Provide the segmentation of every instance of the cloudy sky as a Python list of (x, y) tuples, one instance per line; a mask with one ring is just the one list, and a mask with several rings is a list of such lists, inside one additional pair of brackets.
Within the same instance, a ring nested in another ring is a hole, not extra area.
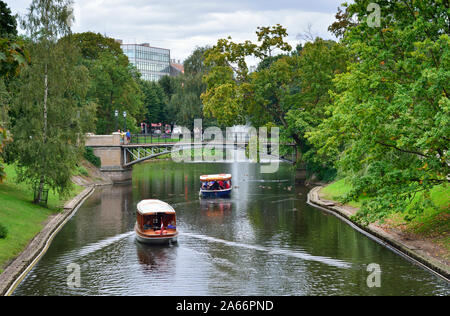
[[(327, 30), (328, 26), (333, 22), (337, 7), (345, 0), (75, 0), (75, 15), (76, 21), (72, 31), (77, 32), (91, 31), (105, 34), (110, 37), (121, 39), (126, 43), (139, 43), (148, 42), (153, 46), (171, 49), (171, 57), (177, 59), (184, 60), (196, 46), (213, 45), (220, 38), (224, 38), (231, 34), (233, 41), (256, 40), (255, 30), (259, 26), (270, 26), (278, 23), (287, 28), (289, 36), (286, 40), (294, 46), (302, 39), (298, 35), (305, 32), (311, 24), (312, 34), (326, 38), (334, 38)], [(14, 13), (25, 14), (32, 0), (5, 0)]]

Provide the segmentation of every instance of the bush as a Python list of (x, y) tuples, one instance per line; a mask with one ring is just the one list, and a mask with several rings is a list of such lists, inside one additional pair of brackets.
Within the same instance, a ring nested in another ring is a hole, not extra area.
[(77, 170), (79, 175), (88, 176), (89, 176), (89, 174), (87, 170), (87, 169), (82, 166), (78, 166)]
[(3, 239), (7, 237), (8, 231), (6, 227), (4, 225), (0, 224), (0, 239)]
[(95, 155), (92, 148), (90, 147), (86, 147), (85, 149), (84, 158), (98, 168), (102, 167), (101, 166), (101, 161), (99, 157), (95, 156)]

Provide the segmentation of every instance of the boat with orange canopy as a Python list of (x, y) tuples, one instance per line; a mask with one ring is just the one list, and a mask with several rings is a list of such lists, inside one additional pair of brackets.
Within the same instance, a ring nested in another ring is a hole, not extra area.
[(230, 197), (232, 191), (231, 174), (217, 174), (213, 175), (204, 175), (200, 176), (201, 187), (200, 192), (201, 196), (205, 198), (216, 197), (223, 198)]
[(178, 232), (176, 226), (176, 213), (172, 206), (162, 201), (154, 199), (147, 200), (143, 200), (137, 204), (137, 220), (135, 226), (136, 237), (139, 242), (150, 244), (163, 244), (177, 241)]

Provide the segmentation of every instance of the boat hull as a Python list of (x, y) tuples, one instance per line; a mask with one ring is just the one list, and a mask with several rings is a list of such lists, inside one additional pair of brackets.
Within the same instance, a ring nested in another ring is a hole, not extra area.
[(174, 234), (166, 235), (157, 235), (159, 236), (152, 235), (152, 236), (144, 234), (135, 228), (135, 232), (136, 238), (139, 242), (146, 244), (161, 245), (173, 243), (177, 243), (178, 232)]
[(229, 198), (231, 195), (232, 189), (230, 188), (231, 189), (219, 190), (214, 191), (212, 190), (201, 190), (200, 192), (202, 197), (205, 198)]

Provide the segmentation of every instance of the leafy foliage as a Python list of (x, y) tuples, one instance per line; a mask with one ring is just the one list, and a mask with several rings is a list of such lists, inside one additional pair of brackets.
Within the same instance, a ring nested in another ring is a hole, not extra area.
[[(323, 166), (323, 161), (319, 158), (313, 144), (308, 142), (304, 135), (320, 124), (327, 115), (325, 109), (332, 103), (328, 91), (333, 89), (333, 79), (336, 74), (345, 72), (348, 60), (348, 53), (344, 46), (333, 41), (328, 41), (318, 38), (312, 42), (308, 42), (303, 46), (299, 45), (291, 54), (282, 54), (271, 57), (271, 44), (284, 50), (291, 49), (280, 40), (287, 34), (285, 30), (278, 28), (259, 28), (258, 38), (263, 41), (259, 46), (248, 42), (237, 44), (227, 41), (219, 40), (217, 45), (207, 52), (207, 62), (211, 69), (205, 78), (207, 89), (202, 98), (205, 104), (204, 111), (207, 115), (215, 117), (223, 125), (243, 124), (249, 122), (254, 126), (280, 126), (282, 140), (295, 142), (300, 152), (304, 153), (303, 160), (315, 166), (309, 170), (330, 169)], [(249, 74), (244, 59), (249, 56), (263, 57), (256, 72)], [(238, 69), (234, 68), (233, 63), (237, 63)], [(271, 37), (277, 38), (272, 42)], [(260, 32), (266, 32), (265, 36)]]
[(12, 132), (15, 138), (10, 149), (16, 153), (18, 176), (18, 180), (27, 182), (33, 185), (39, 184), (39, 196), (45, 186), (58, 191), (61, 195), (68, 192), (71, 186), (70, 178), (82, 153), (84, 129), (86, 125), (82, 120), (91, 116), (92, 110), (89, 103), (84, 102), (88, 87), (88, 75), (87, 70), (84, 66), (79, 64), (80, 57), (76, 48), (68, 41), (57, 40), (71, 31), (68, 24), (70, 13), (69, 7), (70, 1), (57, 0), (51, 1), (35, 0), (31, 3), (28, 15), (23, 23), (30, 36), (29, 50), (31, 57), (31, 64), (22, 71), (18, 79), (11, 84), (14, 96), (12, 100), (11, 111), (14, 121)]
[(193, 129), (194, 119), (201, 118), (203, 121), (203, 126), (206, 127), (216, 124), (214, 119), (206, 118), (203, 112), (203, 104), (200, 95), (206, 91), (206, 85), (203, 83), (202, 79), (208, 69), (204, 60), (207, 47), (200, 47), (195, 49), (193, 53), (188, 57), (184, 63), (185, 69), (185, 73), (175, 78), (173, 82), (174, 86), (173, 93), (169, 100), (168, 107), (168, 116), (173, 122), (175, 124), (186, 127), (192, 130)]
[[(363, 222), (371, 222), (385, 217), (394, 212), (404, 212), (409, 204), (415, 201), (408, 217), (413, 218), (431, 204), (429, 192), (433, 186), (447, 183), (446, 177), (450, 173), (448, 144), (450, 140), (450, 102), (448, 96), (450, 77), (450, 45), (448, 11), (448, 1), (377, 1), (381, 8), (381, 27), (369, 26), (367, 7), (370, 1), (361, 0), (347, 6), (346, 18), (361, 21), (342, 25), (343, 42), (348, 46), (355, 60), (349, 67), (348, 72), (338, 75), (336, 81), (337, 91), (332, 95), (334, 103), (328, 109), (332, 115), (322, 123), (318, 129), (309, 133), (309, 140), (322, 146), (318, 153), (339, 157), (337, 164), (342, 173), (350, 175), (353, 189), (346, 200), (356, 200), (361, 194), (374, 197), (364, 203), (358, 216)], [(418, 192), (422, 192), (420, 200), (414, 199)]]
[[(90, 88), (86, 97), (97, 104), (97, 123), (96, 130), (97, 134), (108, 134), (114, 131), (115, 127), (115, 122), (114, 111), (119, 110), (119, 126), (123, 125), (122, 111), (127, 111), (127, 120), (126, 124), (129, 129), (137, 129), (137, 122), (143, 119), (145, 112), (143, 100), (143, 95), (134, 72), (131, 65), (124, 64), (111, 53), (100, 53), (99, 59), (93, 60), (86, 60), (85, 64), (89, 70), (91, 81)], [(126, 55), (122, 57), (126, 59)]]
[(95, 155), (92, 148), (90, 147), (85, 147), (84, 158), (98, 168), (102, 167), (101, 166), (101, 161), (99, 157)]
[[(141, 80), (140, 83), (140, 88), (144, 95), (144, 104), (146, 108), (146, 118), (147, 122), (152, 123), (157, 123), (166, 122), (167, 118), (167, 107), (166, 109), (167, 102), (166, 98), (165, 91), (160, 83)], [(168, 89), (169, 91), (166, 93), (170, 93), (171, 88), (169, 84)]]
[(67, 35), (63, 40), (72, 42), (80, 51), (83, 65), (88, 69), (90, 82), (89, 89), (87, 95), (87, 100), (96, 106), (96, 125), (95, 132), (98, 134), (108, 134), (115, 131), (116, 125), (115, 110), (119, 110), (119, 115), (117, 119), (118, 128), (122, 129), (125, 123), (122, 113), (127, 111), (126, 124), (127, 128), (134, 132), (138, 131), (137, 122), (143, 120), (145, 114), (144, 99), (140, 84), (140, 76), (135, 68), (130, 64), (128, 59), (121, 49), (119, 44), (114, 39), (103, 36), (103, 35), (90, 32)]
[(128, 64), (128, 60), (125, 57), (119, 43), (115, 39), (106, 37), (98, 33), (89, 32), (80, 33), (72, 34), (68, 35), (65, 39), (69, 40), (80, 49), (81, 56), (85, 59), (90, 60), (96, 60), (100, 58), (103, 53), (109, 53), (116, 57), (121, 64), (126, 65)]
[(6, 79), (10, 79), (19, 74), (21, 69), (27, 65), (30, 61), (29, 52), (25, 49), (24, 42), (20, 40), (14, 39), (0, 38), (0, 75)]
[(17, 36), (17, 22), (14, 16), (12, 16), (11, 11), (5, 2), (0, 0), (0, 37), (2, 38), (13, 37)]
[(11, 11), (3, 1), (0, 1), (0, 86), (0, 105), (1, 109), (0, 118), (0, 183), (4, 180), (6, 176), (2, 162), (3, 161), (2, 157), (6, 145), (11, 142), (11, 138), (10, 134), (6, 128), (9, 120), (7, 114), (9, 110), (9, 104), (11, 100), (10, 92), (8, 87), (8, 83), (17, 76), (24, 67), (28, 64), (30, 60), (28, 51), (25, 49), (23, 41), (16, 38), (17, 34), (17, 22), (14, 16), (11, 15)]
[[(1, 126), (0, 127), (0, 155), (3, 153), (4, 147), (5, 147), (7, 143), (11, 141), (11, 139), (9, 135), (7, 130)], [(1, 163), (2, 161), (0, 156), (0, 183), (5, 179), (6, 175), (6, 174), (4, 171), (4, 167)]]

